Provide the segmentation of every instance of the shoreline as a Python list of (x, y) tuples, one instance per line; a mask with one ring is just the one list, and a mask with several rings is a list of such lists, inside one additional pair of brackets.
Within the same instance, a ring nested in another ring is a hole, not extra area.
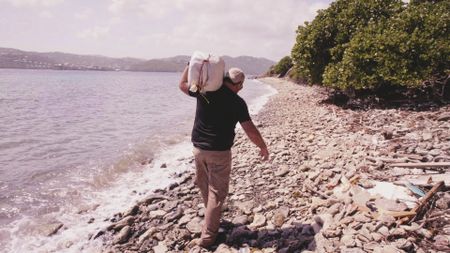
[[(190, 118), (176, 125), (179, 130), (176, 134), (158, 137), (159, 145), (149, 145), (144, 141), (130, 146), (124, 151), (112, 156), (116, 159), (109, 163), (96, 163), (92, 165), (93, 170), (100, 172), (85, 177), (80, 180), (82, 186), (73, 191), (63, 189), (57, 192), (61, 199), (71, 203), (61, 205), (54, 209), (48, 208), (44, 211), (35, 215), (18, 213), (17, 218), (13, 219), (0, 229), (0, 248), (10, 252), (38, 251), (79, 252), (82, 247), (93, 252), (98, 252), (95, 243), (91, 245), (92, 240), (85, 246), (89, 234), (101, 228), (108, 226), (110, 217), (132, 206), (147, 194), (159, 188), (165, 188), (178, 180), (178, 174), (186, 170), (191, 169), (190, 158), (192, 154), (192, 146), (188, 133), (191, 127)], [(265, 102), (265, 98), (272, 93), (269, 86), (253, 82), (248, 85), (246, 97), (250, 100), (249, 108), (257, 112)], [(179, 125), (188, 126), (186, 130)], [(189, 115), (195, 112), (188, 110)], [(173, 88), (178, 93), (178, 87)], [(189, 101), (194, 105), (194, 101)]]
[[(400, 153), (411, 160), (432, 159), (449, 156), (450, 148), (446, 135), (450, 128), (449, 119), (441, 120), (450, 109), (445, 107), (433, 112), (406, 112), (393, 109), (387, 110), (352, 111), (321, 103), (325, 96), (320, 87), (302, 86), (279, 79), (265, 78), (263, 82), (268, 83), (278, 91), (253, 119), (267, 142), (272, 159), (269, 163), (260, 161), (257, 148), (238, 129), (233, 149), (233, 162), (230, 185), (230, 192), (225, 203), (223, 218), (217, 244), (213, 247), (212, 252), (235, 252), (243, 247), (254, 252), (293, 252), (304, 251), (334, 252), (338, 249), (343, 252), (378, 252), (391, 249), (401, 252), (405, 250), (427, 250), (421, 243), (412, 239), (409, 230), (415, 224), (410, 224), (408, 228), (395, 226), (390, 216), (380, 221), (359, 210), (350, 194), (341, 199), (332, 191), (346, 180), (359, 175), (361, 185), (376, 180), (391, 181), (392, 171), (386, 169), (386, 159), (397, 159)], [(185, 252), (186, 243), (199, 236), (203, 214), (203, 207), (199, 192), (192, 182), (193, 169), (179, 175), (179, 181), (146, 197), (130, 209), (111, 217), (109, 226), (92, 233), (90, 240), (104, 244), (104, 252)], [(450, 203), (449, 191), (439, 195), (445, 202), (442, 207)], [(421, 153), (411, 152), (411, 145), (417, 146), (414, 150), (426, 150)], [(203, 249), (194, 248), (192, 252), (211, 252)], [(427, 239), (436, 241), (436, 233)], [(432, 233), (424, 227), (422, 233)], [(391, 138), (385, 138), (386, 134), (392, 134)], [(443, 230), (450, 225), (444, 223)], [(442, 241), (446, 237), (438, 237)]]

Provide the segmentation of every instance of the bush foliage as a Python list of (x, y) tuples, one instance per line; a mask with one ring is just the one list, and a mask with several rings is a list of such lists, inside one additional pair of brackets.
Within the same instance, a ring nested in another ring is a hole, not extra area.
[(271, 75), (278, 75), (283, 76), (290, 70), (293, 65), (292, 60), (290, 56), (284, 56), (279, 62), (270, 68), (269, 73)]
[(375, 0), (371, 1), (357, 0), (336, 0), (328, 9), (320, 11), (316, 18), (311, 22), (299, 27), (297, 31), (297, 39), (292, 51), (292, 58), (295, 72), (308, 82), (320, 84), (341, 89), (375, 89), (382, 86), (392, 86), (419, 87), (424, 81), (448, 75), (450, 66), (450, 1), (412, 1), (408, 5), (399, 0)]

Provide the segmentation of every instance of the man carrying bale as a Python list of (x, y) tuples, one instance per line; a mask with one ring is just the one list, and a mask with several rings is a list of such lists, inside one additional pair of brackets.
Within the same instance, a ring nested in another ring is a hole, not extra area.
[(231, 149), (234, 140), (236, 123), (239, 122), (250, 140), (259, 147), (263, 160), (267, 160), (269, 156), (267, 147), (260, 133), (252, 121), (250, 117), (246, 103), (237, 93), (242, 89), (245, 78), (244, 72), (237, 68), (231, 68), (225, 75), (223, 79), (223, 84), (215, 91), (201, 92), (197, 89), (190, 89), (188, 82), (188, 77), (189, 67), (186, 67), (182, 75), (180, 82), (179, 87), (184, 93), (197, 99), (196, 115), (191, 137), (194, 147), (194, 153), (196, 169), (196, 176), (195, 183), (199, 187), (205, 206), (205, 217), (201, 237), (192, 241), (190, 246), (197, 245), (205, 248), (211, 246), (215, 242), (219, 227), (221, 215), (221, 209), (228, 192), (231, 167)]

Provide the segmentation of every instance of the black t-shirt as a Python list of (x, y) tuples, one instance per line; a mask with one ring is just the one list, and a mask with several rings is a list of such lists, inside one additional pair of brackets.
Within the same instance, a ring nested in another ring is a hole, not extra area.
[(220, 151), (228, 150), (232, 147), (235, 135), (235, 127), (237, 122), (244, 122), (251, 119), (245, 101), (239, 96), (223, 84), (217, 91), (211, 92), (207, 92), (204, 94), (198, 92), (194, 93), (189, 91), (189, 95), (197, 98), (196, 114), (191, 139), (195, 147), (205, 150)]

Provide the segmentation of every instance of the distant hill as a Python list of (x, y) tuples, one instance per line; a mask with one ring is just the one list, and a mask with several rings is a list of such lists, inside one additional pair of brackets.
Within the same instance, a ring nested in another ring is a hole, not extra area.
[[(8, 48), (0, 48), (0, 68), (40, 69), (56, 69), (79, 70), (132, 71), (161, 72), (181, 72), (184, 68), (191, 57), (182, 55), (168, 58), (154, 59), (148, 60), (133, 58), (116, 58), (93, 55), (80, 55), (56, 52), (48, 52), (44, 53), (36, 52), (31, 52)], [(276, 62), (263, 58), (257, 58), (249, 56), (241, 56), (237, 57), (223, 56), (227, 69), (231, 67), (238, 67), (244, 70), (244, 72), (250, 75), (258, 75), (267, 71)]]
[(49, 52), (43, 53), (35, 52), (31, 52), (8, 48), (0, 48), (0, 68), (10, 68), (33, 69), (59, 69), (82, 70), (129, 70), (131, 66), (145, 61), (143, 59), (127, 58), (115, 58), (92, 55), (80, 55), (55, 52)]

